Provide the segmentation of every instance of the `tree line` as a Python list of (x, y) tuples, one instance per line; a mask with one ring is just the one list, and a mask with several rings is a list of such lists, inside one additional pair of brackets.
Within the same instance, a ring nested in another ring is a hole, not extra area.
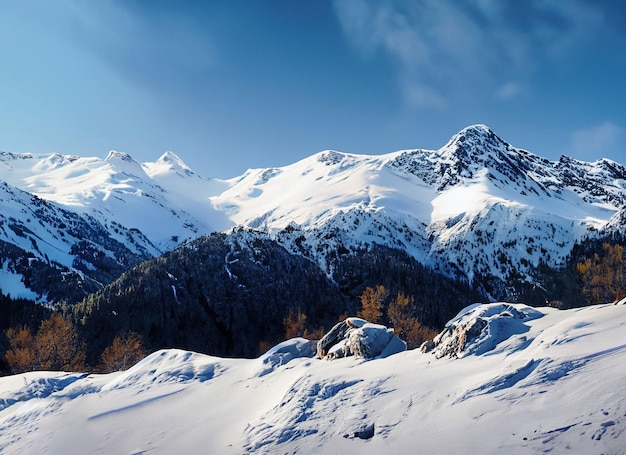
[[(395, 297), (390, 298), (390, 293), (382, 284), (374, 287), (366, 287), (360, 297), (360, 308), (357, 313), (357, 317), (364, 319), (372, 323), (381, 324), (392, 327), (397, 335), (407, 343), (407, 349), (413, 349), (419, 347), (424, 341), (432, 339), (439, 333), (435, 330), (422, 325), (418, 318), (414, 317), (415, 299), (398, 292)], [(325, 333), (324, 327), (312, 328), (307, 325), (307, 315), (298, 310), (292, 312), (283, 319), (286, 339), (300, 336), (309, 339), (320, 339)], [(345, 320), (348, 315), (345, 314), (339, 317), (339, 321)]]
[(624, 265), (624, 236), (618, 233), (614, 233), (600, 238), (590, 239), (575, 245), (562, 267), (554, 269), (541, 264), (538, 268), (537, 278), (542, 284), (542, 288), (535, 293), (536, 301), (529, 293), (522, 296), (529, 298), (531, 304), (538, 305), (548, 305), (563, 309), (616, 302), (626, 297), (626, 269)]
[(127, 369), (146, 356), (141, 335), (133, 332), (128, 332), (117, 335), (110, 346), (106, 347), (101, 354), (97, 365), (86, 363), (87, 351), (86, 344), (73, 322), (56, 311), (41, 322), (36, 331), (25, 325), (8, 328), (4, 333), (8, 347), (5, 353), (5, 361), (9, 373), (16, 374), (35, 370), (62, 371), (92, 371), (105, 373)]
[[(179, 348), (220, 356), (255, 357), (283, 339), (297, 336), (318, 340), (336, 322), (352, 314), (392, 327), (411, 348), (430, 338), (465, 305), (487, 300), (468, 283), (448, 278), (422, 265), (402, 251), (373, 246), (367, 249), (339, 255), (332, 265), (332, 281), (311, 261), (290, 254), (277, 244), (264, 238), (256, 239), (243, 233), (238, 236), (214, 235), (199, 239), (162, 257), (147, 261), (128, 271), (110, 285), (75, 304), (60, 305), (55, 311), (27, 300), (0, 295), (0, 372), (15, 373), (37, 369), (67, 369), (103, 372), (126, 368), (150, 351), (162, 348)], [(616, 301), (626, 296), (623, 235), (612, 234), (576, 244), (563, 267), (556, 269), (539, 264), (535, 283), (521, 287), (516, 301), (534, 305), (551, 305), (562, 309)]]

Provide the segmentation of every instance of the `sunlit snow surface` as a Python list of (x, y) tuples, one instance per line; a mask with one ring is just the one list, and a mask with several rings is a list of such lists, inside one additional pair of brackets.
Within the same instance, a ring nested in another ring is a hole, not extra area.
[[(435, 454), (447, 453), (516, 454), (539, 453), (624, 454), (626, 446), (626, 385), (623, 368), (626, 363), (626, 307), (625, 302), (564, 311), (542, 308), (508, 332), (500, 327), (496, 345), (481, 354), (470, 354), (460, 359), (440, 358), (414, 350), (371, 362), (349, 358), (328, 362), (309, 357), (313, 352), (309, 343), (302, 339), (288, 340), (257, 360), (225, 359), (176, 350), (158, 351), (127, 371), (104, 375), (39, 372), (0, 378), (0, 453), (108, 453), (112, 454), (165, 453), (282, 453), (318, 454), (323, 453), (412, 453)], [(501, 310), (494, 303), (482, 313), (491, 317)], [(472, 307), (456, 321), (470, 319), (478, 310)], [(511, 305), (516, 310), (531, 311), (523, 305)]]
[(89, 214), (105, 225), (113, 221), (128, 228), (139, 229), (162, 252), (177, 245), (170, 239), (174, 236), (183, 239), (202, 235), (228, 227), (221, 215), (213, 210), (209, 197), (226, 188), (226, 184), (219, 180), (203, 178), (192, 172), (174, 153), (166, 152), (156, 162), (139, 163), (126, 153), (111, 151), (105, 159), (64, 155), (0, 154), (1, 179), (16, 187), (76, 212)]

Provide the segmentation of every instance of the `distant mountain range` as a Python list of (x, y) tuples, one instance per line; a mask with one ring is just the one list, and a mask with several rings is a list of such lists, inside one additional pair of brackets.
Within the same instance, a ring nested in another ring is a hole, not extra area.
[(503, 299), (515, 294), (511, 280), (533, 284), (533, 270), (541, 263), (551, 266), (562, 264), (576, 242), (586, 237), (626, 229), (626, 165), (605, 159), (589, 163), (563, 156), (554, 162), (510, 145), (484, 125), (474, 125), (461, 131), (439, 150), (406, 150), (376, 156), (324, 151), (285, 167), (247, 170), (242, 176), (227, 180), (205, 178), (195, 173), (176, 155), (168, 151), (155, 162), (139, 163), (126, 153), (112, 152), (104, 159), (73, 156), (0, 153), (0, 288), (3, 293), (51, 304), (63, 300), (76, 301), (120, 276), (123, 272), (145, 260), (159, 256), (188, 241), (209, 234), (243, 228), (259, 232), (295, 255), (311, 260), (332, 280), (336, 257), (378, 246), (399, 250), (435, 272), (468, 283), (492, 299)]

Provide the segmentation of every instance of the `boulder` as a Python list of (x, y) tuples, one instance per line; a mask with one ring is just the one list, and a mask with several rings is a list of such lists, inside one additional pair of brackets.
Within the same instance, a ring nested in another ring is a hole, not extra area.
[(424, 342), (420, 348), (421, 352), (431, 352), (438, 358), (446, 357), (455, 358), (461, 358), (467, 355), (480, 355), (492, 350), (500, 343), (515, 335), (525, 333), (529, 329), (525, 322), (544, 316), (541, 312), (522, 304), (493, 303), (489, 304), (474, 304), (464, 309), (454, 318), (447, 323), (443, 331), (432, 340)]
[(359, 318), (349, 318), (337, 324), (317, 343), (317, 357), (330, 360), (350, 356), (367, 359), (383, 358), (406, 350), (406, 343), (399, 338), (392, 329), (378, 324), (374, 324)]

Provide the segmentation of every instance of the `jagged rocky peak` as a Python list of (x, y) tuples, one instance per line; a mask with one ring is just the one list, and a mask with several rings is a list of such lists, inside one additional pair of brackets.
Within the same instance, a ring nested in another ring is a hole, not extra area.
[(129, 154), (124, 152), (120, 152), (112, 150), (108, 154), (105, 160), (112, 168), (116, 172), (120, 172), (123, 174), (143, 177), (145, 172), (141, 164)]
[(504, 141), (495, 134), (491, 128), (486, 125), (482, 124), (475, 124), (464, 128), (457, 133), (450, 139), (449, 144), (457, 142), (462, 142), (466, 140), (486, 140), (490, 138), (497, 138), (499, 141), (504, 143)]
[(487, 169), (496, 171), (515, 181), (523, 181), (527, 171), (549, 166), (550, 162), (524, 150), (515, 148), (502, 139), (486, 125), (479, 124), (465, 128), (455, 135), (442, 147), (436, 151), (418, 149), (402, 152), (387, 165), (396, 171), (408, 172), (421, 178), (425, 183), (435, 186), (439, 192), (457, 184), (461, 181), (474, 178), (478, 172)]
[(505, 151), (510, 149), (510, 145), (494, 133), (490, 128), (485, 125), (480, 124), (465, 128), (453, 136), (445, 146), (441, 149), (442, 157), (457, 162), (463, 167), (467, 167), (473, 164), (485, 164), (491, 160), (495, 151)]
[(617, 179), (626, 180), (626, 165), (618, 163), (612, 160), (606, 158), (602, 158), (594, 163), (593, 164), (599, 169), (607, 173), (613, 177)]
[(160, 175), (162, 175), (194, 176), (195, 174), (178, 155), (171, 151), (166, 151), (154, 162), (143, 163), (142, 165), (147, 174), (153, 177)]
[(187, 169), (189, 168), (180, 157), (171, 151), (167, 151), (160, 156), (157, 162), (170, 164), (171, 166), (175, 166)]
[(317, 161), (325, 164), (329, 166), (331, 165), (335, 165), (341, 162), (347, 155), (344, 153), (332, 150), (325, 150), (327, 151), (320, 152), (317, 156)]
[(131, 163), (139, 163), (129, 154), (124, 152), (120, 152), (113, 150), (111, 150), (108, 154), (105, 160), (110, 162), (115, 160), (119, 160)]
[(2, 164), (5, 169), (9, 169), (13, 168), (14, 164), (17, 160), (34, 160), (35, 156), (30, 153), (18, 153), (6, 152), (0, 151), (0, 164)]
[(52, 167), (63, 164), (77, 161), (80, 157), (76, 155), (62, 155), (58, 153), (53, 153), (41, 161), (45, 163)]
[(58, 153), (54, 153), (49, 155), (42, 155), (38, 156), (32, 169), (39, 172), (46, 172), (47, 170), (51, 170), (59, 168), (72, 163), (81, 158), (75, 155), (63, 155)]

